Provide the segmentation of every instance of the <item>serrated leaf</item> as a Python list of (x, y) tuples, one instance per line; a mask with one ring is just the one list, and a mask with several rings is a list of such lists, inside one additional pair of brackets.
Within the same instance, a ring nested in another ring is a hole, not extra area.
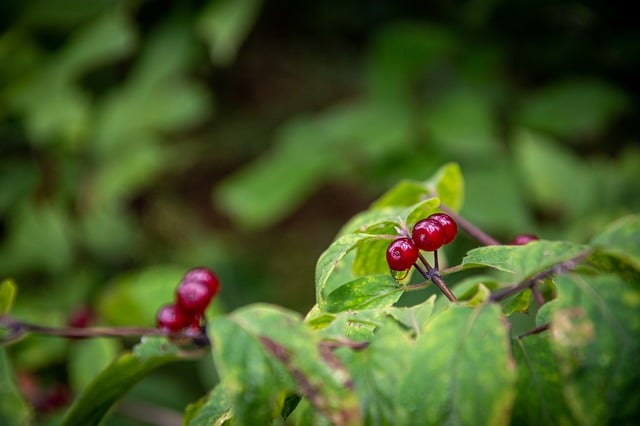
[(573, 258), (589, 250), (589, 246), (568, 242), (539, 240), (520, 246), (505, 245), (480, 247), (469, 251), (463, 259), (462, 264), (465, 268), (486, 266), (513, 274), (514, 280), (518, 281), (543, 271), (556, 264)]
[(597, 235), (591, 240), (591, 244), (598, 249), (598, 254), (612, 256), (619, 259), (623, 262), (640, 271), (640, 215), (631, 215), (622, 218), (616, 221), (609, 226), (601, 233)]
[(316, 296), (316, 300), (320, 309), (323, 309), (326, 302), (326, 294), (330, 293), (335, 288), (328, 288), (327, 283), (330, 276), (338, 266), (346, 254), (364, 242), (382, 238), (377, 235), (359, 233), (357, 234), (348, 234), (341, 237), (334, 241), (320, 256), (317, 262), (315, 274)]
[(406, 365), (398, 396), (407, 410), (408, 420), (419, 419), (421, 424), (450, 424), (473, 425), (480, 424), (509, 425), (509, 415), (515, 394), (516, 373), (511, 356), (508, 330), (499, 307), (495, 305), (482, 305), (475, 308), (450, 305), (448, 309), (434, 316), (417, 339)]
[(331, 292), (327, 297), (325, 308), (326, 312), (340, 312), (350, 310), (357, 310), (379, 308), (387, 307), (395, 303), (399, 299), (403, 292), (403, 288), (399, 285), (395, 279), (388, 274), (383, 275), (370, 275), (359, 278), (344, 285)]
[(0, 315), (3, 315), (9, 313), (13, 304), (17, 291), (17, 287), (14, 282), (10, 279), (4, 279), (0, 284)]
[[(138, 346), (139, 350), (148, 345), (154, 345), (154, 349), (143, 358), (135, 353), (125, 353), (100, 373), (79, 395), (66, 413), (61, 423), (64, 426), (99, 424), (115, 403), (124, 396), (127, 391), (152, 371), (162, 365), (181, 360), (176, 347), (167, 343), (165, 339), (155, 338), (145, 338)], [(158, 344), (161, 339), (162, 343)]]

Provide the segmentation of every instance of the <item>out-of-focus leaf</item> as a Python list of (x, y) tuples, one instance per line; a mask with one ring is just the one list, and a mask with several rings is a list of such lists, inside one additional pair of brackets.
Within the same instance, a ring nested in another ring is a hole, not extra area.
[(511, 355), (508, 330), (499, 307), (495, 305), (481, 305), (475, 308), (450, 305), (448, 309), (433, 316), (417, 339), (408, 359), (397, 395), (407, 412), (407, 423), (416, 418), (423, 424), (481, 424), (504, 425), (509, 424), (509, 415), (515, 394), (516, 373)]
[(331, 339), (340, 340), (346, 338), (359, 342), (364, 341), (369, 341), (377, 329), (385, 325), (386, 310), (380, 309), (366, 309), (368, 310), (349, 311), (345, 311), (335, 314), (331, 323), (320, 330), (319, 335), (326, 339)]
[(427, 130), (434, 141), (438, 143), (438, 147), (452, 157), (472, 161), (478, 161), (483, 158), (488, 159), (496, 156), (499, 152), (499, 135), (496, 117), (491, 105), (486, 98), (477, 93), (466, 91), (457, 91), (448, 95), (426, 110), (424, 119)]
[(101, 317), (111, 324), (122, 326), (132, 325), (149, 326), (155, 324), (155, 316), (158, 308), (174, 299), (175, 289), (186, 271), (186, 268), (175, 266), (156, 266), (125, 274), (118, 277), (106, 288), (97, 300), (97, 308)]
[(531, 290), (527, 289), (517, 294), (507, 302), (504, 307), (504, 311), (505, 315), (509, 316), (516, 312), (525, 313), (529, 313), (529, 307), (532, 295)]
[(15, 283), (10, 279), (6, 279), (0, 282), (0, 315), (9, 313), (12, 307), (17, 291), (17, 287)]
[(580, 162), (574, 155), (551, 140), (538, 134), (526, 131), (520, 131), (516, 136), (514, 146), (516, 160), (526, 188), (536, 204), (542, 208), (561, 213), (569, 217), (577, 216), (593, 206), (597, 205), (600, 184), (598, 174), (584, 163)]
[(399, 299), (402, 294), (403, 290), (396, 280), (388, 274), (383, 275), (369, 275), (359, 278), (340, 287), (328, 294), (325, 307), (327, 312), (340, 312), (350, 310), (357, 310), (377, 308), (383, 308), (392, 305)]
[(0, 423), (4, 426), (22, 426), (26, 424), (30, 424), (30, 419), (31, 415), (29, 407), (21, 395), (16, 385), (10, 364), (4, 348), (0, 347)]
[(518, 120), (523, 124), (537, 130), (545, 131), (564, 138), (592, 138), (604, 132), (613, 120), (618, 117), (628, 104), (628, 100), (624, 93), (618, 89), (604, 82), (595, 80), (575, 80), (557, 83), (534, 92), (522, 105), (518, 115)]
[(469, 251), (462, 261), (463, 267), (473, 267), (486, 266), (513, 274), (515, 282), (539, 273), (554, 265), (571, 259), (589, 250), (589, 246), (568, 242), (539, 240), (520, 246), (501, 245), (480, 247)]
[(616, 221), (592, 239), (591, 244), (599, 250), (594, 260), (598, 262), (600, 256), (611, 256), (616, 258), (629, 265), (640, 272), (640, 215), (631, 215), (622, 218)]
[(247, 36), (257, 17), (262, 4), (262, 0), (210, 0), (198, 19), (197, 28), (199, 33), (207, 42), (212, 61), (218, 65), (228, 65), (233, 61), (241, 44)]
[(460, 167), (457, 163), (447, 163), (439, 168), (432, 178), (426, 182), (430, 186), (435, 186), (435, 191), (442, 204), (457, 212), (462, 207), (464, 200), (464, 179)]
[[(637, 314), (640, 303), (640, 288), (636, 283), (625, 282), (615, 275), (595, 275), (566, 274), (555, 278), (558, 288), (558, 297), (544, 312), (551, 322), (550, 333), (545, 335), (549, 342), (550, 351), (537, 355), (532, 348), (526, 354), (532, 359), (537, 358), (545, 364), (556, 364), (557, 368), (552, 384), (561, 386), (561, 393), (551, 392), (558, 397), (557, 401), (542, 393), (548, 388), (544, 382), (531, 389), (531, 399), (537, 405), (546, 404), (545, 413), (555, 422), (569, 413), (573, 424), (631, 424), (639, 414), (640, 394), (638, 388), (640, 373), (635, 366), (640, 362), (640, 320)], [(542, 381), (550, 367), (529, 361), (531, 374), (539, 374), (538, 382)]]
[(134, 385), (155, 369), (167, 363), (181, 360), (176, 347), (170, 344), (164, 338), (145, 338), (132, 353), (127, 353), (123, 355), (105, 369), (81, 392), (65, 415), (61, 422), (63, 426), (99, 424), (115, 403)]
[(453, 34), (442, 28), (432, 25), (426, 25), (410, 23), (404, 23), (391, 26), (382, 31), (375, 42), (370, 54), (369, 79), (369, 89), (374, 95), (386, 100), (408, 97), (414, 93), (414, 84), (447, 59), (458, 47), (458, 42)]
[(75, 391), (80, 391), (90, 384), (101, 371), (105, 368), (116, 358), (120, 348), (118, 341), (111, 338), (92, 338), (73, 342), (69, 345), (68, 364), (67, 365), (70, 383)]
[(69, 222), (65, 211), (58, 206), (45, 203), (23, 204), (16, 207), (9, 221), (9, 234), (0, 249), (0, 274), (13, 274), (27, 269), (54, 272), (65, 270), (73, 260), (74, 253)]
[(398, 403), (398, 389), (408, 363), (413, 344), (404, 331), (402, 331), (398, 326), (388, 322), (374, 335), (368, 347), (362, 350), (340, 350), (338, 354), (353, 376), (356, 391), (362, 402), (363, 424), (379, 425), (406, 424), (405, 403)]

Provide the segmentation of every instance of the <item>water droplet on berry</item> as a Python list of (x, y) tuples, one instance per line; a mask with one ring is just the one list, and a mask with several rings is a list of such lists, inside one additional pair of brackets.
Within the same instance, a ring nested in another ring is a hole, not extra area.
[(400, 271), (391, 269), (390, 272), (393, 278), (396, 280), (400, 281), (406, 278), (409, 272), (409, 270), (402, 270)]

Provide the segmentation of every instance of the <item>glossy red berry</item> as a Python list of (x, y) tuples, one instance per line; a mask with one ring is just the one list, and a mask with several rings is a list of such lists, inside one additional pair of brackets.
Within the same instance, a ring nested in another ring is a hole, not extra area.
[(454, 240), (456, 236), (458, 231), (456, 222), (448, 215), (444, 213), (436, 213), (429, 216), (428, 219), (432, 219), (438, 221), (442, 227), (444, 232), (444, 240), (443, 244), (448, 244)]
[(179, 331), (193, 322), (193, 316), (183, 311), (175, 304), (162, 306), (157, 313), (156, 319), (156, 323), (159, 328), (171, 331)]
[(419, 250), (411, 239), (407, 238), (398, 238), (390, 243), (387, 249), (386, 255), (386, 259), (390, 269), (397, 271), (404, 271), (410, 269), (412, 265), (416, 262), (419, 254)]
[(524, 245), (536, 240), (540, 239), (535, 235), (531, 234), (520, 234), (513, 238), (509, 243), (511, 245)]
[(200, 282), (204, 284), (210, 289), (212, 293), (212, 297), (215, 297), (220, 287), (220, 282), (217, 276), (210, 270), (206, 268), (202, 267), (197, 267), (199, 268), (194, 268), (188, 271), (181, 282), (196, 281)]
[(201, 281), (191, 281), (183, 280), (176, 290), (176, 304), (179, 309), (187, 313), (199, 316), (202, 315), (209, 304), (213, 296), (211, 288)]
[(441, 224), (436, 220), (427, 218), (419, 221), (414, 226), (412, 234), (412, 238), (416, 246), (420, 249), (426, 251), (434, 251), (440, 248), (444, 244), (445, 236), (445, 232)]

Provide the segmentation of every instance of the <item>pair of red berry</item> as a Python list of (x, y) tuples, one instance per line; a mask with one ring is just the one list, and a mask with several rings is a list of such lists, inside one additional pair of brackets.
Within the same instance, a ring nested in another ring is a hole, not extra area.
[(213, 272), (206, 268), (195, 268), (188, 271), (184, 276), (177, 288), (175, 303), (166, 305), (160, 308), (157, 314), (156, 319), (158, 328), (167, 331), (175, 332), (187, 329), (199, 330), (206, 309), (219, 290), (220, 286), (220, 282), (217, 276)]
[(387, 262), (390, 268), (395, 271), (404, 271), (410, 269), (417, 260), (419, 256), (419, 250), (430, 251), (435, 251), (454, 240), (457, 234), (457, 226), (454, 220), (448, 215), (444, 213), (434, 213), (427, 218), (419, 221), (413, 227), (411, 238), (406, 237), (402, 237), (395, 240), (389, 245), (386, 254)]

